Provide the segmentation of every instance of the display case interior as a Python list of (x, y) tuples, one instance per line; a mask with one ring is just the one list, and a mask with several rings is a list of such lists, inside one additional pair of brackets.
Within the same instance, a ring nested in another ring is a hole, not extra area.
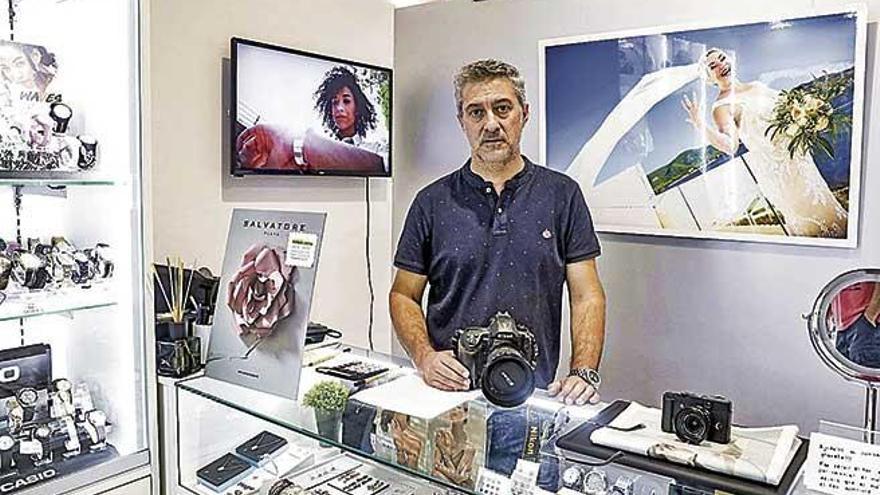
[[(4, 11), (0, 25), (13, 27), (0, 40), (0, 291), (0, 451), (5, 455), (0, 473), (0, 489), (5, 493), (64, 493), (150, 462), (146, 394), (148, 377), (145, 358), (145, 283), (139, 113), (137, 19), (139, 2), (104, 0), (31, 0), (12, 3), (12, 23)], [(45, 348), (45, 359), (36, 365), (33, 360), (20, 361), (21, 353)], [(14, 444), (6, 452), (3, 447), (5, 437)]]
[(179, 446), (178, 488), (185, 493), (201, 495), (232, 494), (242, 495), (265, 493), (272, 487), (279, 494), (305, 493), (296, 491), (298, 486), (312, 493), (374, 495), (442, 495), (468, 492), (454, 490), (354, 451), (341, 448), (333, 442), (322, 441), (215, 401), (196, 393), (182, 391), (178, 398), (178, 410), (186, 412), (178, 415)]
[[(732, 493), (752, 495), (806, 495), (800, 480), (807, 444), (790, 426), (754, 427), (734, 425), (729, 443), (709, 439), (698, 444), (688, 443), (661, 429), (663, 410), (624, 400), (581, 406), (563, 405), (539, 389), (522, 404), (508, 409), (495, 406), (478, 392), (453, 394), (455, 400), (440, 391), (428, 388), (411, 368), (389, 356), (343, 345), (339, 348), (327, 347), (305, 353), (308, 365), (301, 371), (302, 383), (297, 402), (208, 377), (196, 377), (176, 382), (177, 454), (177, 483), (193, 494), (248, 494), (272, 481), (303, 479), (314, 464), (320, 466), (323, 452), (339, 452), (406, 480), (418, 480), (454, 493), (475, 494), (654, 495)], [(363, 369), (378, 364), (385, 370), (376, 383), (348, 382), (337, 371), (351, 368), (354, 361)], [(345, 487), (298, 483), (302, 488), (327, 490), (308, 492), (341, 495), (372, 493), (354, 485)], [(341, 407), (334, 406), (337, 386), (350, 387)], [(383, 484), (361, 474), (376, 489)], [(279, 456), (295, 445), (294, 455)], [(327, 377), (337, 380), (328, 386)]]

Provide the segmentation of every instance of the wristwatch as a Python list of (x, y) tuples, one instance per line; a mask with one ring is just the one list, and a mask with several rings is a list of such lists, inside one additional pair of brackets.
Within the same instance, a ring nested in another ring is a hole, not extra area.
[(0, 290), (4, 290), (7, 288), (9, 280), (13, 265), (13, 262), (2, 252), (0, 252)]
[(15, 395), (17, 401), (23, 412), (23, 421), (26, 422), (32, 421), (34, 417), (39, 398), (37, 390), (29, 387), (25, 387), (18, 390)]
[(569, 371), (569, 376), (576, 376), (582, 379), (590, 385), (596, 390), (598, 390), (601, 383), (601, 377), (597, 370), (590, 368), (574, 368)]
[(71, 457), (79, 455), (81, 452), (81, 444), (74, 419), (72, 416), (66, 416), (60, 419), (68, 439), (64, 441), (64, 445), (66, 452), (62, 455), (65, 457)]
[(34, 465), (40, 465), (52, 463), (53, 458), (49, 443), (50, 443), (51, 430), (47, 425), (43, 425), (33, 430), (31, 437), (32, 449), (31, 458), (34, 462)]
[(33, 253), (25, 251), (16, 252), (16, 257), (18, 272), (17, 274), (18, 282), (23, 286), (30, 289), (42, 289), (47, 283), (50, 275), (46, 269), (44, 260), (37, 255)]
[(109, 245), (105, 243), (98, 243), (95, 248), (88, 250), (88, 255), (93, 265), (96, 275), (101, 278), (108, 278), (113, 275), (114, 265), (109, 256)]
[(6, 473), (15, 467), (14, 449), (16, 442), (12, 436), (4, 435), (0, 437), (0, 472)]
[(53, 129), (54, 133), (63, 134), (67, 132), (68, 124), (71, 119), (73, 113), (71, 107), (64, 103), (60, 102), (55, 102), (50, 105), (49, 116), (55, 121), (55, 125)]
[(304, 144), (304, 137), (298, 136), (293, 139), (292, 147), (293, 149), (293, 158), (295, 163), (299, 168), (304, 169), (307, 165), (305, 161), (303, 148)]
[(13, 397), (8, 399), (5, 403), (7, 414), (7, 427), (10, 433), (17, 433), (21, 428), (24, 422), (24, 409), (19, 403), (17, 399)]
[(62, 378), (53, 380), (50, 389), (52, 393), (51, 398), (51, 416), (54, 418), (61, 418), (75, 414), (75, 408), (73, 403), (72, 390), (72, 385), (69, 380)]
[(107, 421), (106, 414), (100, 410), (93, 410), (86, 413), (85, 418), (86, 420), (84, 426), (90, 437), (92, 444), (90, 448), (93, 450), (103, 448), (106, 441), (106, 429)]
[(588, 495), (603, 495), (607, 493), (608, 487), (608, 482), (606, 473), (604, 471), (597, 469), (591, 469), (585, 476), (583, 482), (583, 491)]
[(570, 466), (562, 472), (562, 479), (563, 485), (567, 488), (579, 491), (583, 485), (584, 472), (580, 467), (574, 466)]

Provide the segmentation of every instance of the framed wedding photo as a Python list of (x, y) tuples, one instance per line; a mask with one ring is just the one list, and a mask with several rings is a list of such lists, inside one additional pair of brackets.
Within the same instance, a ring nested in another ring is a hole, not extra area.
[(844, 247), (857, 246), (866, 36), (866, 15), (862, 6), (851, 10), (811, 11), (786, 18), (750, 19), (733, 24), (677, 26), (545, 40), (539, 44), (541, 158), (546, 165), (565, 172), (580, 183), (598, 230), (604, 232)]

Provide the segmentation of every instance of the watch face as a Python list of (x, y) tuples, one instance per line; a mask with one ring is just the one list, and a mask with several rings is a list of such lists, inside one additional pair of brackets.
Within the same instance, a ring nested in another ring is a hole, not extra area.
[(587, 495), (600, 495), (605, 493), (608, 487), (606, 475), (603, 471), (593, 470), (586, 474), (584, 481), (584, 490)]
[(47, 438), (49, 437), (51, 432), (49, 428), (45, 426), (40, 426), (34, 431), (34, 435), (39, 438)]
[(570, 467), (563, 472), (563, 483), (567, 486), (572, 487), (578, 484), (581, 479), (582, 474), (580, 469), (576, 467)]
[(33, 254), (28, 252), (25, 252), (20, 254), (19, 260), (22, 266), (26, 269), (32, 270), (37, 269), (43, 266), (43, 262), (40, 258)]
[(96, 410), (88, 413), (87, 418), (90, 423), (94, 425), (102, 425), (106, 423), (106, 414), (102, 411)]
[(14, 445), (14, 441), (12, 437), (8, 436), (2, 436), (0, 439), (0, 450), (7, 451), (11, 449)]
[(72, 387), (70, 382), (65, 379), (59, 379), (54, 382), (54, 386), (57, 391), (61, 392), (65, 392), (70, 391)]
[(24, 388), (20, 390), (16, 394), (18, 402), (24, 407), (32, 407), (36, 405), (38, 401), (38, 393), (35, 389), (31, 388)]
[(587, 371), (588, 380), (592, 386), (598, 387), (601, 382), (601, 378), (599, 374), (596, 370), (591, 369)]

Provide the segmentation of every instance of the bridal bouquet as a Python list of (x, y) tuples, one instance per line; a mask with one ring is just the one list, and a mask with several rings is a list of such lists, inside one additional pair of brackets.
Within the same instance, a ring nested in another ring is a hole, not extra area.
[(840, 108), (834, 106), (833, 101), (846, 92), (852, 82), (851, 77), (844, 73), (824, 76), (815, 78), (811, 82), (792, 89), (781, 91), (773, 110), (769, 125), (764, 133), (771, 141), (785, 145), (791, 158), (811, 152), (821, 151), (833, 159), (834, 153), (832, 143), (837, 136), (851, 125), (851, 116)]

